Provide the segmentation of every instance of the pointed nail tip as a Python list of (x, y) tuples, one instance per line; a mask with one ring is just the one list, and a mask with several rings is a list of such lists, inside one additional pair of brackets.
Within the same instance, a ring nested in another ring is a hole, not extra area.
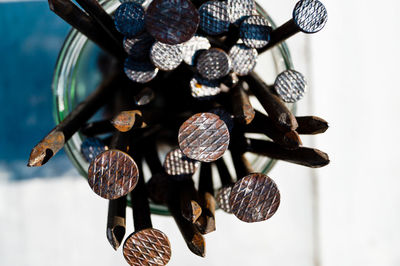
[(195, 246), (194, 245), (191, 249), (192, 252), (196, 255), (201, 257), (205, 257), (205, 250)]

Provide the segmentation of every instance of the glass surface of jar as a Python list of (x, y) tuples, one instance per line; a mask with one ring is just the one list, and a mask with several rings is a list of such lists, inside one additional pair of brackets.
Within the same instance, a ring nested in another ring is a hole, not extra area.
[[(56, 123), (62, 121), (73, 109), (78, 104), (83, 100), (94, 90), (101, 81), (102, 75), (98, 65), (98, 58), (102, 51), (85, 36), (73, 28), (68, 35), (60, 52), (56, 65), (52, 84), (52, 88), (54, 100), (54, 112)], [(272, 84), (279, 73), (287, 69), (293, 68), (289, 50), (284, 42), (259, 56), (255, 70), (264, 80), (268, 84)], [(88, 163), (81, 154), (80, 149), (84, 136), (78, 132), (68, 141), (64, 147), (69, 158), (82, 176), (87, 177)], [(246, 155), (253, 167), (255, 171), (266, 173), (270, 171), (274, 164), (275, 160), (259, 156), (250, 155)], [(108, 13), (113, 13), (121, 2), (114, 0), (99, 1)], [(152, 213), (163, 214), (168, 214), (166, 207), (150, 203)], [(275, 28), (275, 24), (269, 16), (261, 7), (257, 5), (257, 10), (259, 14), (266, 18), (272, 27)], [(250, 100), (255, 108), (262, 111), (263, 109), (255, 98), (251, 96)], [(290, 105), (291, 110), (295, 112), (295, 105)], [(214, 183), (219, 185), (219, 180)], [(234, 169), (230, 165), (229, 170)]]

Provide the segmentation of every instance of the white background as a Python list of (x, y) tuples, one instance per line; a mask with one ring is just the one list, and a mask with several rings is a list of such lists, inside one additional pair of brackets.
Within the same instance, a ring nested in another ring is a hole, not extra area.
[[(322, 266), (372, 265), (387, 266), (400, 265), (400, 180), (398, 156), (399, 152), (399, 104), (398, 67), (400, 39), (397, 35), (400, 27), (400, 2), (395, 0), (374, 1), (370, 0), (324, 0), (330, 17), (325, 29), (314, 35), (298, 34), (287, 42), (292, 53), (295, 68), (306, 75), (310, 86), (306, 98), (299, 103), (299, 115), (318, 115), (330, 122), (330, 128), (324, 135), (303, 139), (305, 145), (316, 147), (329, 153), (332, 163), (325, 168), (314, 170), (281, 162), (277, 164), (269, 175), (279, 184), (282, 200), (278, 213), (270, 220), (256, 224), (245, 224), (221, 211), (217, 211), (217, 231), (207, 236), (207, 258), (199, 258), (189, 252), (172, 219), (167, 217), (153, 216), (153, 225), (167, 234), (171, 242), (173, 255), (169, 265), (227, 265)], [(105, 222), (107, 202), (93, 194), (85, 181), (74, 172), (70, 176), (57, 179), (34, 179), (26, 182), (0, 183), (0, 266), (30, 265), (50, 266), (92, 265), (126, 265), (121, 250), (114, 252), (105, 238)], [(260, 3), (280, 25), (290, 18), (295, 0), (265, 0)], [(132, 222), (128, 219), (127, 232), (133, 231)]]

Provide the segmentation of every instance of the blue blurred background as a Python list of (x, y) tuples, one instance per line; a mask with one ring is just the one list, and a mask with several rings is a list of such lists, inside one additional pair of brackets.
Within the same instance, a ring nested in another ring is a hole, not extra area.
[(0, 61), (0, 106), (3, 106), (0, 118), (0, 170), (3, 174), (7, 172), (7, 178), (13, 180), (20, 180), (35, 177), (53, 177), (62, 175), (72, 170), (72, 165), (68, 160), (63, 150), (43, 168), (27, 168), (26, 164), (32, 147), (54, 127), (51, 86), (53, 72), (59, 51), (70, 28), (67, 24), (50, 11), (47, 2), (43, 1), (39, 2), (34, 2), (0, 2), (0, 50), (2, 54)]

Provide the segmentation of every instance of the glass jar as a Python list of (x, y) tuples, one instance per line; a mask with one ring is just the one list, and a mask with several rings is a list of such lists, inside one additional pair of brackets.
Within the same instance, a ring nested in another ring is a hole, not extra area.
[[(102, 76), (97, 61), (98, 57), (101, 53), (100, 48), (90, 41), (82, 34), (73, 28), (68, 35), (60, 52), (56, 65), (52, 84), (52, 88), (54, 100), (54, 112), (56, 123), (62, 121), (71, 111), (80, 102), (95, 89), (101, 81)], [(255, 70), (264, 80), (268, 84), (272, 84), (277, 75), (284, 70), (293, 68), (289, 50), (284, 42), (259, 56)], [(79, 133), (74, 134), (64, 147), (69, 158), (82, 176), (87, 177), (87, 170), (89, 165), (80, 152), (80, 146), (85, 137)], [(259, 156), (250, 155), (246, 155), (251, 163), (255, 171), (266, 173), (273, 167), (275, 160)], [(116, 0), (105, 0), (100, 2), (106, 11), (111, 14), (121, 3)], [(168, 214), (166, 207), (150, 203), (152, 213), (163, 214)], [(273, 21), (261, 7), (257, 6), (258, 12), (267, 19), (273, 28), (276, 27)], [(257, 101), (251, 96), (252, 105), (259, 110), (263, 110)], [(289, 107), (294, 111), (295, 105)]]

